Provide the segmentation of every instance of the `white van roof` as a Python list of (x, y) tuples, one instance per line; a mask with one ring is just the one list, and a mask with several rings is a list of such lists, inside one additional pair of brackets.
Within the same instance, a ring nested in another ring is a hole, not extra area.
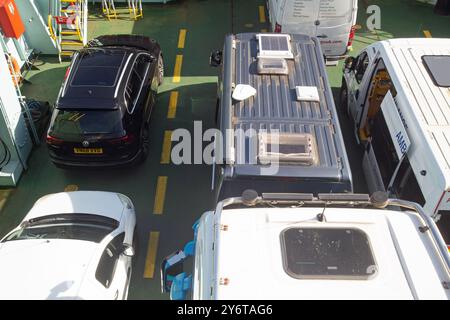
[[(450, 88), (437, 85), (422, 59), (425, 56), (443, 56), (450, 57), (450, 39), (421, 38), (419, 39), (398, 39), (383, 41), (373, 45), (382, 52), (382, 56), (387, 56), (389, 61), (384, 61), (390, 70), (392, 68), (396, 71), (390, 73), (398, 94), (396, 98), (397, 102), (403, 104), (407, 103), (411, 108), (411, 115), (404, 115), (407, 120), (416, 122), (408, 125), (421, 129), (413, 131), (416, 136), (410, 137), (412, 142), (412, 148), (417, 148), (416, 153), (424, 155), (430, 155), (436, 166), (442, 171), (446, 190), (450, 191)], [(450, 65), (440, 65), (450, 71)]]
[[(450, 291), (444, 289), (442, 282), (448, 280), (448, 275), (437, 261), (438, 257), (427, 232), (423, 233), (418, 231), (419, 221), (412, 212), (353, 208), (310, 208), (260, 208), (224, 209), (216, 218), (217, 235), (215, 249), (217, 265), (215, 299), (262, 299), (405, 299), (450, 299)], [(308, 228), (328, 231), (339, 230), (346, 234), (354, 232), (367, 241), (353, 241), (356, 245), (352, 252), (345, 251), (352, 247), (352, 241), (335, 241), (323, 246), (318, 241), (327, 238), (303, 237), (304, 243), (295, 237)], [(352, 263), (354, 258), (362, 260), (354, 263), (371, 275), (365, 278), (336, 276), (328, 277), (324, 274), (301, 278), (290, 272), (298, 267), (306, 266), (305, 270), (314, 269), (316, 263), (323, 270), (339, 271), (345, 269), (354, 271)], [(298, 259), (299, 253), (307, 250), (320, 259)], [(340, 246), (346, 259), (337, 262), (333, 259)], [(317, 215), (323, 213), (325, 217), (322, 223), (318, 220)], [(328, 254), (318, 249), (333, 247)], [(369, 261), (372, 255), (373, 261), (365, 265), (364, 260)], [(285, 230), (291, 230), (288, 240)], [(312, 241), (316, 246), (308, 246), (308, 241)], [(289, 260), (294, 269), (289, 269), (289, 264)]]

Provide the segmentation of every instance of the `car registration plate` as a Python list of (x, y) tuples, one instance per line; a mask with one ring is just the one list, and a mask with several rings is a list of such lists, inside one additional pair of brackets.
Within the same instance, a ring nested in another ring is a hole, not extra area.
[(74, 153), (77, 154), (103, 154), (103, 149), (101, 148), (74, 148)]

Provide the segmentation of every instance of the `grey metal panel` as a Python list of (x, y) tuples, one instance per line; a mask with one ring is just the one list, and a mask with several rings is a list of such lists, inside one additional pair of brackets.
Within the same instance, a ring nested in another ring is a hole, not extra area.
[[(333, 100), (329, 86), (323, 84), (327, 83), (325, 71), (321, 60), (322, 55), (318, 43), (308, 36), (298, 35), (291, 35), (292, 40), (291, 45), (295, 60), (288, 60), (289, 75), (257, 75), (257, 56), (258, 44), (255, 34), (240, 34), (235, 36), (235, 60), (234, 71), (235, 77), (232, 81), (235, 85), (242, 84), (249, 84), (257, 90), (257, 96), (241, 102), (233, 101), (232, 112), (232, 120), (233, 128), (247, 130), (252, 128), (258, 131), (263, 129), (268, 131), (276, 129), (282, 132), (295, 133), (310, 133), (314, 135), (317, 141), (320, 160), (319, 168), (328, 168), (333, 170), (326, 172), (342, 179), (342, 162), (338, 158), (346, 158), (345, 149), (341, 135), (339, 126)], [(317, 86), (321, 103), (297, 101), (295, 91), (295, 86)], [(312, 174), (318, 168), (306, 168), (297, 171), (303, 175), (309, 169)], [(248, 154), (242, 156), (237, 149), (237, 158), (249, 158)], [(348, 172), (344, 175), (347, 179), (352, 175)], [(349, 171), (348, 164), (345, 169)], [(291, 173), (291, 169), (286, 168)]]

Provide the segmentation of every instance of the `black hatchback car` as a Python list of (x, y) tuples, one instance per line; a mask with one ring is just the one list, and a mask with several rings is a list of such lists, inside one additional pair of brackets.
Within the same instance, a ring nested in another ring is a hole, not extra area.
[(52, 116), (47, 136), (47, 143), (52, 162), (59, 167), (94, 166), (117, 166), (138, 163), (144, 161), (149, 152), (149, 124), (151, 112), (156, 100), (158, 88), (164, 78), (164, 68), (161, 48), (157, 42), (147, 37), (130, 35), (116, 35), (112, 36), (102, 36), (90, 41), (86, 47), (75, 53), (62, 85)]

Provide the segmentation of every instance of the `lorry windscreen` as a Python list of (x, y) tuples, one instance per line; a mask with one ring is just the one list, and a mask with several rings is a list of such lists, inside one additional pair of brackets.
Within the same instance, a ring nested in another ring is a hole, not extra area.
[(71, 110), (57, 110), (54, 114), (51, 124), (50, 133), (51, 136), (61, 139), (77, 139), (86, 135), (92, 135), (96, 134), (103, 135), (115, 135), (120, 136), (124, 134), (124, 130), (122, 124), (122, 118), (120, 110), (83, 110), (79, 111)]

